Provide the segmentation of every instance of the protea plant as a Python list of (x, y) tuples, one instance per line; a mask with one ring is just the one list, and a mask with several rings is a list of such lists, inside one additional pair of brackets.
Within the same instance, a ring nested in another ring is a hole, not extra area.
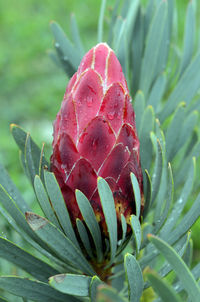
[[(144, 8), (138, 0), (134, 1), (117, 1), (113, 10), (109, 28), (108, 39), (103, 39), (103, 21), (106, 1), (102, 1), (98, 29), (98, 44), (85, 54), (74, 17), (71, 22), (73, 43), (66, 36), (57, 23), (51, 23), (55, 41), (55, 46), (60, 62), (70, 79), (61, 108), (54, 123), (53, 151), (49, 162), (44, 156), (44, 146), (40, 149), (23, 129), (15, 125), (11, 125), (12, 134), (20, 149), (21, 162), (27, 175), (33, 186), (42, 214), (34, 213), (13, 184), (4, 168), (0, 166), (0, 212), (20, 235), (22, 248), (4, 237), (0, 237), (0, 256), (26, 271), (10, 276), (0, 276), (0, 287), (3, 291), (1, 301), (15, 300), (14, 296), (8, 296), (5, 291), (20, 297), (25, 301), (54, 302), (63, 301), (129, 301), (133, 302), (146, 301), (200, 301), (200, 264), (191, 267), (192, 245), (190, 229), (200, 215), (200, 205), (199, 185), (195, 178), (196, 158), (200, 151), (198, 112), (199, 108), (200, 68), (200, 51), (195, 42), (195, 2), (190, 0), (187, 10), (183, 51), (177, 50), (176, 39), (176, 7), (174, 1), (149, 0)], [(190, 209), (184, 213), (186, 202), (190, 201)], [(52, 57), (59, 63), (55, 54), (51, 53)]]

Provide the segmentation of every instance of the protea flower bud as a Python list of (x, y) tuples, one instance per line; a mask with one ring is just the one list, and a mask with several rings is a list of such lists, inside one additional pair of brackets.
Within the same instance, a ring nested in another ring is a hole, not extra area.
[(54, 172), (59, 184), (73, 223), (77, 217), (81, 219), (81, 214), (76, 201), (75, 194), (75, 189), (81, 190), (87, 197), (90, 201), (100, 225), (106, 234), (106, 227), (97, 189), (97, 177), (100, 176), (106, 179), (113, 193), (115, 202), (118, 222), (121, 218), (123, 212), (128, 224), (130, 215), (135, 213), (135, 209), (134, 196), (130, 178), (130, 171), (136, 175), (142, 194), (142, 174), (140, 165), (139, 148), (139, 142), (136, 131), (134, 113), (127, 85), (120, 63), (112, 50), (104, 42), (93, 47), (83, 58), (77, 71), (70, 80), (59, 112), (54, 123), (53, 153), (51, 157), (51, 170)]

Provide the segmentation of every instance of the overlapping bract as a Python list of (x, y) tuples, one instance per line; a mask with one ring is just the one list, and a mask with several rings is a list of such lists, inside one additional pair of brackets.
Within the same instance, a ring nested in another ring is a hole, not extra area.
[(130, 172), (134, 172), (140, 185), (141, 195), (143, 190), (142, 183), (142, 174), (140, 165), (139, 148), (139, 142), (136, 131), (135, 124), (135, 117), (127, 85), (120, 63), (112, 50), (104, 42), (93, 47), (83, 58), (77, 71), (71, 79), (67, 87), (61, 107), (54, 123), (53, 153), (51, 157), (51, 169), (55, 174), (61, 189), (73, 223), (75, 223), (75, 218), (81, 218), (81, 214), (75, 198), (75, 189), (79, 189), (85, 194), (92, 204), (97, 219), (104, 228), (104, 219), (97, 189), (97, 177), (100, 176), (106, 179), (113, 193), (116, 207), (117, 217), (120, 221), (122, 212), (128, 222), (130, 215), (135, 212), (134, 196), (130, 178)]

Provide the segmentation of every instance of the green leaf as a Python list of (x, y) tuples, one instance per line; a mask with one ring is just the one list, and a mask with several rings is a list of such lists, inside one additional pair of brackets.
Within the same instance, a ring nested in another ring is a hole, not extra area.
[[(189, 243), (189, 241), (191, 237), (191, 232), (189, 232), (185, 235), (183, 235), (181, 239), (173, 246), (174, 250), (178, 253), (178, 255), (182, 258), (184, 254)], [(173, 269), (171, 265), (166, 261), (165, 261), (161, 268), (160, 268), (158, 273), (162, 278), (169, 274)]]
[(194, 49), (195, 33), (195, 7), (194, 9), (195, 4), (193, 0), (188, 3), (187, 12), (185, 25), (184, 40), (184, 45), (183, 52), (180, 69), (180, 74), (182, 74), (191, 61)]
[(84, 247), (86, 251), (90, 258), (93, 258), (92, 249), (89, 238), (87, 231), (85, 226), (81, 220), (77, 218), (76, 220), (76, 224), (79, 234), (80, 237)]
[(131, 215), (130, 221), (132, 230), (136, 245), (136, 249), (137, 253), (138, 254), (140, 250), (141, 240), (141, 229), (140, 222), (138, 217), (134, 215)]
[(25, 213), (26, 211), (30, 211), (30, 209), (26, 202), (24, 200), (22, 196), (15, 185), (13, 183), (4, 167), (0, 164), (0, 183), (8, 193), (14, 201), (22, 213)]
[(51, 222), (57, 227), (60, 229), (61, 229), (60, 225), (58, 221), (54, 211), (50, 203), (47, 193), (41, 180), (39, 176), (37, 174), (35, 177), (34, 184), (35, 192), (40, 206), (46, 218)]
[(39, 281), (34, 281), (26, 278), (18, 277), (14, 277), (8, 276), (10, 277), (0, 277), (0, 288), (9, 292), (15, 295), (38, 302), (78, 302), (79, 300), (71, 296), (61, 293), (58, 291), (54, 289), (47, 284)]
[(91, 266), (82, 254), (80, 250), (76, 247), (72, 241), (68, 238), (52, 224), (49, 221), (42, 217), (33, 213), (27, 212), (26, 217), (27, 221), (33, 230), (38, 236), (47, 246), (59, 259), (65, 263), (70, 264), (86, 273), (86, 274), (93, 275), (94, 271)]
[(72, 38), (77, 49), (79, 49), (79, 50), (81, 57), (84, 56), (85, 52), (83, 46), (80, 36), (79, 30), (77, 24), (76, 19), (74, 14), (71, 14), (71, 20), (70, 18), (71, 24), (71, 30)]
[(81, 191), (77, 190), (76, 189), (75, 195), (76, 193), (76, 198), (79, 208), (87, 226), (89, 230), (94, 241), (94, 242), (96, 249), (98, 261), (101, 262), (103, 258), (103, 254), (102, 241), (100, 228), (97, 221), (92, 207), (88, 199), (87, 198)]
[(105, 285), (101, 285), (98, 287), (97, 298), (95, 301), (96, 302), (129, 302), (124, 297), (117, 292), (117, 290), (109, 286)]
[(9, 301), (1, 297), (0, 298), (0, 302), (9, 302)]
[(139, 264), (133, 255), (129, 254), (127, 254), (126, 253), (124, 262), (125, 266), (125, 270), (127, 275), (129, 291), (129, 296), (130, 302), (137, 302), (139, 301), (142, 294), (143, 290), (144, 283), (141, 269)]
[(160, 230), (164, 223), (168, 215), (170, 208), (170, 207), (173, 202), (174, 185), (172, 172), (170, 162), (168, 165), (168, 180), (167, 189), (168, 187), (167, 193), (167, 197), (166, 201), (165, 206), (162, 212), (161, 213), (163, 201), (160, 202), (160, 200), (157, 202), (154, 217), (154, 223), (155, 225), (153, 233), (155, 234)]
[(2, 237), (0, 237), (0, 257), (1, 257), (9, 261), (18, 266), (36, 278), (41, 281), (46, 282), (51, 275), (58, 274), (58, 271), (46, 263), (35, 257), (23, 249), (16, 245), (10, 241)]
[(140, 131), (142, 118), (144, 113), (145, 107), (145, 102), (144, 95), (142, 91), (138, 91), (135, 97), (135, 101), (134, 99), (133, 103), (135, 114), (136, 127), (139, 134)]
[[(144, 33), (144, 17), (141, 6), (138, 9), (137, 15), (134, 26), (132, 37), (134, 37), (131, 42), (131, 61), (132, 83), (132, 91), (138, 91), (139, 87), (139, 83), (141, 67), (141, 62), (143, 53)], [(137, 119), (137, 114), (136, 117)]]
[(196, 94), (200, 86), (200, 67), (199, 69), (200, 61), (200, 50), (185, 70), (177, 84), (167, 100), (163, 109), (161, 113), (160, 114), (160, 120), (163, 121), (172, 113), (177, 106), (180, 101), (184, 101), (187, 106)]
[(151, 85), (155, 78), (156, 74), (155, 75), (157, 64), (157, 63), (159, 56), (159, 52), (163, 34), (165, 22), (166, 22), (167, 10), (167, 3), (166, 1), (162, 1), (158, 7), (151, 23), (146, 40), (146, 46), (143, 59), (142, 61), (140, 79), (140, 88), (144, 93), (145, 96), (147, 96)]
[(175, 229), (170, 233), (167, 234), (171, 234), (167, 236), (167, 241), (171, 244), (177, 241), (181, 236), (187, 232), (200, 216), (200, 209), (199, 205), (200, 201), (200, 194), (199, 194), (189, 211), (185, 214), (181, 221)]
[(185, 105), (184, 103), (180, 103), (180, 104), (175, 112), (175, 113), (171, 122), (167, 129), (166, 136), (165, 134), (166, 140), (166, 149), (167, 161), (172, 161), (173, 158), (175, 154), (176, 148), (176, 144), (179, 138), (181, 131), (181, 127), (184, 121), (185, 115)]
[(25, 132), (23, 129), (18, 126), (12, 123), (11, 127), (11, 131), (14, 138), (18, 146), (22, 153), (22, 155), (25, 167), (25, 172), (29, 174), (28, 175), (33, 185), (35, 175), (38, 174), (42, 174), (42, 168), (46, 166), (48, 169), (48, 163), (44, 157), (43, 152), (43, 148), (42, 151), (40, 149), (35, 143), (30, 136), (30, 134)]
[(172, 265), (173, 269), (176, 273), (184, 287), (188, 294), (192, 299), (193, 302), (198, 302), (200, 299), (200, 289), (195, 280), (192, 274), (189, 269), (184, 262), (171, 246), (162, 240), (152, 235), (149, 235), (149, 239), (164, 256), (171, 265)]
[(140, 148), (141, 163), (143, 171), (145, 169), (149, 170), (150, 168), (152, 156), (152, 150), (150, 136), (150, 132), (154, 130), (154, 120), (155, 120), (153, 108), (152, 106), (147, 106), (142, 116), (142, 119), (140, 128), (139, 132)]
[(121, 0), (116, 0), (114, 6), (113, 10), (112, 8), (112, 13), (110, 22), (109, 27), (108, 42), (109, 45), (112, 45), (113, 35), (113, 29), (115, 25), (117, 17), (117, 13)]
[(58, 220), (61, 226), (67, 237), (80, 249), (75, 233), (73, 229), (69, 214), (64, 200), (61, 191), (54, 174), (50, 172), (46, 171), (45, 171), (44, 175), (46, 188), (47, 190), (48, 195), (51, 201), (52, 206), (54, 209)]
[(157, 148), (156, 151), (156, 159), (155, 163), (154, 172), (152, 178), (152, 195), (151, 204), (153, 204), (154, 203), (158, 193), (161, 184), (160, 180), (162, 176), (163, 168), (163, 151), (160, 142), (156, 137), (152, 131), (151, 136), (152, 142), (155, 146), (155, 143)]
[(98, 287), (101, 283), (102, 285), (102, 281), (96, 276), (93, 276), (91, 280), (89, 291), (89, 295), (90, 295), (91, 302), (95, 302), (97, 301), (96, 299)]
[(165, 72), (162, 72), (157, 78), (150, 92), (147, 102), (147, 104), (153, 106), (154, 109), (156, 113), (158, 112), (159, 108), (159, 104), (162, 100), (165, 90), (167, 81), (167, 77)]
[(181, 302), (180, 298), (179, 297), (176, 293), (173, 287), (164, 280), (162, 280), (160, 276), (158, 276), (154, 273), (150, 274), (147, 274), (147, 277), (155, 291), (162, 300), (164, 302)]
[(101, 6), (99, 19), (98, 24), (98, 43), (101, 43), (103, 40), (103, 29), (104, 17), (106, 4), (106, 0), (102, 0), (102, 2)]
[(98, 190), (101, 202), (104, 215), (109, 235), (111, 254), (110, 258), (110, 262), (111, 264), (114, 260), (116, 254), (117, 246), (117, 220), (115, 206), (113, 195), (108, 184), (107, 183), (103, 178), (99, 177), (98, 178)]
[[(200, 278), (200, 263), (198, 263), (191, 271), (196, 281), (197, 280)], [(181, 282), (179, 281), (177, 281), (174, 285), (174, 287), (177, 293), (178, 292), (179, 292), (183, 290), (183, 287)]]
[(87, 276), (82, 275), (68, 274), (58, 274), (60, 275), (53, 276), (49, 278), (49, 284), (54, 288), (60, 292), (68, 294), (78, 296), (85, 297), (89, 295), (89, 286), (92, 278)]
[(152, 190), (152, 185), (150, 176), (147, 170), (145, 170), (145, 173), (144, 184), (146, 184), (146, 190), (144, 191), (145, 193), (145, 198), (143, 214), (144, 220), (147, 214), (148, 214), (151, 203), (152, 197), (151, 198)]
[(136, 215), (139, 219), (140, 216), (141, 202), (140, 188), (136, 177), (131, 171), (130, 177), (131, 175), (131, 180), (134, 193), (136, 208)]
[(121, 218), (122, 232), (122, 237), (121, 244), (125, 241), (127, 229), (127, 226), (126, 219), (123, 214), (121, 214)]
[(190, 169), (187, 175), (187, 181), (186, 181), (179, 198), (178, 199), (174, 205), (172, 211), (169, 216), (162, 230), (161, 231), (161, 235), (160, 233), (161, 238), (167, 238), (173, 228), (176, 224), (184, 208), (189, 196), (192, 191), (193, 186), (196, 172), (196, 162), (194, 157), (191, 161)]
[(198, 158), (200, 153), (200, 141), (198, 141), (196, 142), (194, 137), (192, 137), (191, 145), (188, 148), (189, 155), (188, 153), (187, 155), (187, 150), (183, 159), (184, 163), (184, 165), (179, 164), (181, 165), (180, 166), (175, 176), (176, 181), (176, 185), (184, 184), (182, 183), (187, 180), (186, 176), (189, 169), (190, 169), (191, 163), (191, 158), (195, 157)]
[(71, 73), (73, 73), (68, 75), (71, 76), (77, 70), (81, 60), (81, 54), (79, 50), (75, 47), (72, 44), (65, 34), (61, 27), (55, 22), (54, 21), (50, 23), (51, 29), (53, 33), (55, 40), (56, 43), (55, 44), (56, 49), (59, 50), (60, 57), (61, 57), (69, 63), (71, 68)]

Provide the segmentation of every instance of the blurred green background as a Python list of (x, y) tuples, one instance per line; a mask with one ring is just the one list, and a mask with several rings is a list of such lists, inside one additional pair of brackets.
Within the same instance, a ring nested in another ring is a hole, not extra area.
[[(50, 146), (52, 141), (52, 123), (59, 109), (65, 90), (68, 80), (62, 69), (54, 65), (47, 53), (47, 50), (53, 48), (53, 37), (50, 30), (49, 23), (51, 19), (55, 20), (61, 25), (68, 35), (70, 35), (70, 14), (73, 12), (76, 16), (85, 47), (86, 51), (94, 45), (97, 41), (96, 35), (98, 18), (101, 0), (62, 0), (58, 1), (48, 0), (39, 1), (35, 0), (21, 0), (17, 2), (13, 1), (0, 0), (0, 34), (1, 38), (0, 57), (0, 162), (4, 164), (15, 183), (22, 192), (26, 200), (30, 203), (34, 201), (33, 193), (20, 165), (17, 148), (9, 130), (10, 123), (16, 123), (23, 127), (26, 131), (30, 131), (34, 140), (40, 145), (43, 141)], [(179, 34), (179, 46), (182, 47), (182, 41), (186, 8), (188, 1), (177, 0), (178, 10)], [(108, 0), (106, 17), (109, 17), (109, 9), (116, 0)], [(193, 237), (199, 238), (200, 227), (196, 227)], [(47, 147), (47, 159), (51, 152), (51, 148)], [(199, 250), (196, 250), (197, 259), (199, 254)]]

